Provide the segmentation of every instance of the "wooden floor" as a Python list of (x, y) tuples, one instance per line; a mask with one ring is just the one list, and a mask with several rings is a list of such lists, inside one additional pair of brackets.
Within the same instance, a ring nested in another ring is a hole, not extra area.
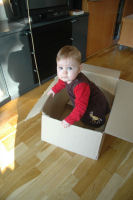
[[(23, 120), (46, 88), (47, 88), (51, 81), (49, 81), (41, 86), (10, 102), (0, 108), (0, 172), (0, 200), (48, 200), (110, 200), (133, 200), (133, 145), (120, 139), (110, 136), (106, 136), (100, 159), (97, 161), (66, 151), (55, 146), (41, 141), (40, 136), (40, 126), (41, 114), (30, 120), (25, 123)], [(133, 82), (133, 49), (129, 49), (119, 50), (117, 46), (115, 46), (96, 55), (88, 59), (86, 63), (90, 64), (97, 65), (109, 68), (121, 70), (121, 78)]]

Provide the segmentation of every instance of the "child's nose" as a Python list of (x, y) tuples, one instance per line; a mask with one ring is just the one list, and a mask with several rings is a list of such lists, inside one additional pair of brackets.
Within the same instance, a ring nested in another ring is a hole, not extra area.
[(64, 69), (63, 72), (63, 74), (67, 74), (67, 70)]

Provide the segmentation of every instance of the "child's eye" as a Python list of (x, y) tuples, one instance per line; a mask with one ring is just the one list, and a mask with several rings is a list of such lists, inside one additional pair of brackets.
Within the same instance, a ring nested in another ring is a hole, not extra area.
[(62, 67), (57, 67), (61, 70), (64, 68)]
[(72, 67), (68, 67), (68, 70), (72, 70)]

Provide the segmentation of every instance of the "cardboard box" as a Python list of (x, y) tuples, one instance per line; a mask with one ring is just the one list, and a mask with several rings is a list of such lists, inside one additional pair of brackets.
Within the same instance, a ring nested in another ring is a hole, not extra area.
[(93, 159), (98, 159), (104, 138), (106, 133), (130, 142), (133, 142), (132, 126), (133, 122), (133, 116), (132, 118), (133, 110), (133, 104), (132, 106), (133, 98), (133, 83), (122, 80), (119, 80), (120, 72), (118, 71), (96, 66), (88, 65), (83, 63), (83, 68), (82, 72), (91, 80), (95, 82), (103, 91), (108, 99), (111, 106), (111, 111), (105, 125), (100, 128), (91, 130), (89, 127), (84, 126), (80, 123), (73, 125), (68, 128), (62, 128), (61, 121), (65, 114), (66, 114), (69, 102), (69, 98), (64, 88), (60, 93), (56, 94), (54, 98), (47, 96), (47, 93), (52, 86), (57, 82), (57, 76), (55, 79), (36, 104), (28, 115), (26, 119), (27, 120), (42, 111), (41, 135), (41, 139), (44, 141), (65, 149)]

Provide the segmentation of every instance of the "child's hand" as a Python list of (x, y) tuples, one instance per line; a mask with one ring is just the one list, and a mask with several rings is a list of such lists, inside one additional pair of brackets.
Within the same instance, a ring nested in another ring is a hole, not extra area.
[(52, 95), (53, 98), (55, 94), (53, 90), (52, 89), (46, 94), (48, 95)]
[(70, 124), (64, 120), (62, 122), (63, 127), (66, 128), (70, 126), (72, 124)]

